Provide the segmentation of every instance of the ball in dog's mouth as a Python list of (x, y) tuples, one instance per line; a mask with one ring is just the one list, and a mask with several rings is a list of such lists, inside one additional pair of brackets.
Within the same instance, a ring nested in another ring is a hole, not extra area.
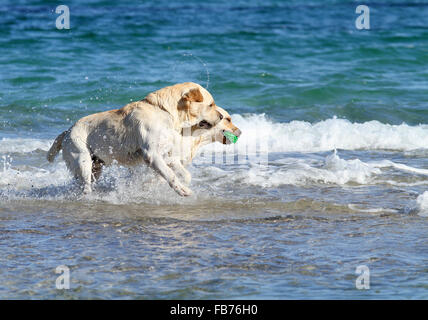
[(224, 131), (223, 133), (224, 137), (223, 139), (223, 143), (226, 143), (225, 138), (227, 138), (230, 142), (231, 143), (236, 143), (238, 139), (238, 137), (234, 134), (233, 133), (228, 131)]

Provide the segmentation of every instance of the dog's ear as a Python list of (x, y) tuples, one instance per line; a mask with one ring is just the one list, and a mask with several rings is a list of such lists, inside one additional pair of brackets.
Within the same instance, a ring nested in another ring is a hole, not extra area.
[(157, 92), (154, 92), (149, 94), (142, 100), (152, 105), (162, 107), (162, 104), (159, 100), (159, 96)]
[(194, 88), (192, 89), (191, 89), (187, 92), (183, 94), (182, 98), (184, 101), (191, 102), (203, 102), (203, 96), (199, 89), (200, 88)]
[(203, 102), (203, 96), (199, 89), (200, 88), (193, 88), (183, 94), (178, 104), (178, 110), (180, 111), (184, 111), (190, 115), (195, 116), (197, 116), (199, 112), (199, 108), (197, 106), (193, 105), (192, 107), (191, 102)]
[(203, 102), (204, 98), (203, 99), (202, 89), (198, 88), (196, 84), (186, 83), (163, 88), (149, 94), (145, 97), (144, 101), (150, 104), (166, 111), (174, 118), (174, 126), (181, 129), (182, 127), (195, 125), (199, 118), (198, 116), (200, 112), (201, 106), (196, 103), (192, 105), (192, 102)]

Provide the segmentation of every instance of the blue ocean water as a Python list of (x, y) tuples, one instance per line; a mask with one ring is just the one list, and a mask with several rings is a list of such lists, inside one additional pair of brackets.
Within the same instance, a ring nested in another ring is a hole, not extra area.
[[(355, 25), (357, 1), (322, 0), (296, 1), (139, 1), (77, 0), (66, 4), (70, 10), (70, 30), (55, 28), (57, 1), (3, 1), (0, 5), (0, 154), (3, 162), (0, 171), (0, 298), (358, 298), (427, 298), (428, 132), (428, 1), (370, 1), (365, 3), (370, 9), (370, 30), (358, 30)], [(52, 166), (44, 159), (53, 139), (82, 116), (123, 106), (165, 86), (184, 81), (196, 81), (212, 92), (217, 104), (227, 109), (243, 134), (237, 145), (262, 137), (269, 145), (268, 165), (211, 163), (201, 156), (192, 167), (194, 197), (181, 199), (161, 183), (150, 185), (145, 178), (153, 174), (143, 167), (132, 171), (118, 166), (107, 169), (94, 196), (84, 200), (73, 194), (72, 180), (60, 156)], [(372, 277), (370, 290), (355, 289), (355, 268), (360, 265), (369, 265)], [(55, 267), (66, 264), (71, 270), (71, 290), (55, 289)]]

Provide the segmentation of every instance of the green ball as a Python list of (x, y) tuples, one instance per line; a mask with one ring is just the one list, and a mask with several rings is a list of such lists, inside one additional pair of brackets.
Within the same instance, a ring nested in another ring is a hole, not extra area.
[(232, 143), (236, 143), (238, 139), (238, 137), (232, 133), (230, 132), (225, 131), (224, 133), (223, 133), (226, 138)]

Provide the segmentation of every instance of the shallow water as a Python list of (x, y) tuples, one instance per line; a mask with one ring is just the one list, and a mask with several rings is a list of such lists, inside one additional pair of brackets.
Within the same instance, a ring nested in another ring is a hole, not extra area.
[[(426, 97), (428, 50), (427, 22), (428, 2), (379, 1), (371, 5), (371, 30), (360, 32), (354, 26), (356, 4), (352, 1), (229, 2), (209, 3), (188, 2), (187, 6), (171, 3), (117, 5), (109, 1), (76, 2), (71, 8), (71, 30), (55, 30), (55, 5), (44, 2), (9, 1), (0, 11), (0, 298), (116, 298), (178, 298), (338, 298), (423, 298), (428, 298), (428, 102)], [(60, 156), (50, 165), (44, 158), (55, 137), (83, 115), (113, 108), (141, 98), (154, 89), (180, 81), (196, 81), (209, 88), (218, 105), (225, 107), (243, 133), (236, 145), (227, 147), (207, 146), (191, 167), (193, 197), (182, 199), (147, 168), (107, 167), (93, 194), (81, 196)], [(55, 267), (66, 264), (71, 270), (71, 289), (57, 291)], [(370, 269), (370, 290), (356, 290), (356, 267), (365, 265)]]
[[(69, 203), (22, 203), (18, 214), (14, 203), (2, 209), (1, 220), (2, 241), (10, 245), (3, 246), (1, 259), (2, 297), (13, 298), (208, 298), (371, 298), (426, 298), (426, 218), (390, 213), (360, 213), (312, 200), (300, 200), (288, 204), (256, 205), (237, 206), (233, 203), (216, 204), (216, 208), (200, 205), (182, 206), (179, 211), (173, 206), (124, 205), (114, 206), (107, 204), (84, 205)], [(54, 271), (59, 262), (71, 267), (71, 290), (57, 291), (54, 285), (57, 276)], [(368, 265), (371, 271), (371, 289), (364, 291), (355, 290), (355, 268), (359, 265)]]

